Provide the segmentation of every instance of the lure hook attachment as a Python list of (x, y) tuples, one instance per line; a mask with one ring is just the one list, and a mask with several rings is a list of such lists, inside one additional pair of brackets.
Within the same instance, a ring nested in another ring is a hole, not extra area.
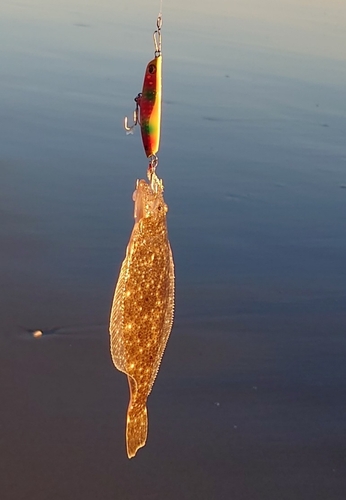
[(162, 21), (162, 17), (161, 13), (160, 13), (157, 18), (157, 28), (153, 34), (154, 45), (155, 49), (155, 57), (157, 57), (161, 56), (161, 35)]
[(149, 163), (147, 171), (147, 176), (149, 180), (151, 188), (153, 192), (154, 193), (158, 193), (159, 189), (162, 193), (163, 189), (163, 185), (162, 180), (159, 179), (156, 174), (156, 169), (158, 165), (159, 160), (158, 159), (158, 155), (154, 154), (147, 159), (149, 159)]
[(142, 96), (142, 95), (140, 92), (134, 100), (136, 102), (136, 106), (134, 111), (133, 112), (133, 124), (131, 125), (128, 124), (128, 119), (127, 115), (124, 119), (124, 127), (126, 131), (128, 134), (132, 134), (133, 132), (134, 127), (138, 124), (140, 124), (139, 117), (139, 110), (140, 100)]

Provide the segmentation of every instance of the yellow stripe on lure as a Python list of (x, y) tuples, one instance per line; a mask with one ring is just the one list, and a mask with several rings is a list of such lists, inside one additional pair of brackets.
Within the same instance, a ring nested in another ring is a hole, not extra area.
[(133, 128), (138, 124), (140, 124), (143, 145), (147, 158), (155, 157), (159, 149), (160, 138), (161, 118), (162, 79), (161, 32), (162, 18), (160, 14), (157, 20), (157, 29), (154, 33), (155, 58), (149, 62), (146, 68), (143, 84), (142, 92), (135, 97), (136, 107), (133, 116), (134, 123), (130, 127), (126, 116), (124, 125), (127, 132), (132, 133)]

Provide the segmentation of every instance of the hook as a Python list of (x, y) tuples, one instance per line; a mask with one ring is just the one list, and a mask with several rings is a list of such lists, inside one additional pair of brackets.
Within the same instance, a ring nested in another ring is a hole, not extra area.
[(152, 192), (157, 194), (160, 190), (161, 193), (163, 190), (163, 185), (162, 180), (159, 179), (156, 174), (156, 168), (158, 164), (158, 158), (156, 154), (154, 154), (147, 158), (149, 159), (149, 163), (147, 171), (147, 176), (150, 183), (150, 186), (152, 190)]
[(150, 182), (152, 189), (153, 187), (153, 176), (157, 177), (156, 176), (156, 169), (158, 165), (158, 158), (156, 154), (154, 154), (148, 157), (149, 161), (149, 163), (147, 171), (147, 176)]
[(132, 125), (128, 125), (128, 117), (124, 117), (124, 127), (127, 132), (127, 133), (131, 134), (133, 129), (136, 125), (140, 123), (139, 118), (139, 112), (140, 100), (142, 95), (140, 92), (134, 100), (136, 102), (136, 106), (134, 111), (133, 112), (133, 123)]

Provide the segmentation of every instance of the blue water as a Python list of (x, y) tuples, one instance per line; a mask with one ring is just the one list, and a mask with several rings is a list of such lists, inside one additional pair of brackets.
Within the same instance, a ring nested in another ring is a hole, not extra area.
[[(77, 480), (68, 467), (74, 468), (71, 418), (87, 418), (90, 432), (95, 428), (92, 406), (58, 416), (66, 394), (66, 382), (57, 383), (64, 366), (68, 380), (83, 369), (79, 348), (93, 366), (93, 353), (82, 344), (90, 341), (96, 350), (104, 396), (97, 419), (109, 425), (99, 438), (110, 445), (106, 453), (93, 456), (83, 438), (78, 439), (80, 473), (86, 483), (83, 498), (240, 499), (344, 499), (345, 486), (345, 433), (344, 416), (346, 275), (345, 270), (346, 143), (346, 7), (343, 1), (226, 2), (195, 4), (163, 2), (163, 110), (159, 173), (165, 184), (170, 239), (176, 264), (177, 288), (176, 324), (152, 398), (152, 444), (140, 452), (135, 472), (124, 459), (122, 423), (126, 406), (125, 382), (108, 361), (107, 321), (114, 286), (133, 222), (132, 193), (136, 179), (145, 176), (146, 163), (139, 132), (127, 137), (122, 128), (123, 116), (132, 114), (134, 98), (141, 89), (144, 68), (153, 54), (152, 38), (158, 6), (149, 2), (34, 1), (2, 2), (0, 28), (1, 153), (0, 160), (0, 295), (2, 316), (0, 334), (5, 381), (11, 380), (23, 364), (33, 380), (32, 390), (61, 430), (67, 418), (65, 449), (56, 434), (50, 444), (48, 419), (30, 435), (33, 456), (49, 457), (54, 470), (66, 466), (65, 484), (57, 473), (43, 482), (35, 498), (78, 498)], [(17, 458), (9, 461), (4, 473), (17, 465), (24, 476), (21, 487), (8, 480), (4, 487), (3, 500), (28, 498), (35, 483), (23, 458), (23, 441), (14, 437), (18, 426), (25, 439), (26, 424), (19, 418), (26, 407), (29, 421), (34, 421), (43, 409), (31, 404), (24, 373), (3, 386), (2, 393), (9, 400), (2, 428), (8, 428), (4, 451), (13, 450)], [(49, 343), (21, 342), (24, 329), (57, 327), (68, 328), (74, 355), (65, 351), (59, 335)], [(117, 427), (107, 404), (118, 404), (114, 383), (124, 390)], [(95, 389), (83, 389), (84, 402), (96, 394), (93, 371), (84, 366), (86, 378)], [(164, 405), (164, 426), (160, 443), (153, 423)], [(62, 401), (49, 400), (50, 390), (39, 381), (47, 376)], [(150, 469), (161, 468), (159, 481), (147, 479)], [(89, 471), (90, 457), (97, 462), (111, 466)], [(68, 401), (72, 405), (83, 384), (83, 377)], [(111, 447), (116, 434), (121, 449)], [(243, 425), (243, 434), (233, 432)]]

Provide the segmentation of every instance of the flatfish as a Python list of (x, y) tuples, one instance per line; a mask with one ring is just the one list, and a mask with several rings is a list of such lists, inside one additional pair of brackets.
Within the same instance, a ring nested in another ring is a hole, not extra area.
[(126, 434), (127, 453), (129, 458), (134, 456), (139, 448), (145, 446), (148, 430), (147, 399), (152, 389), (172, 327), (174, 310), (174, 264), (167, 231), (166, 216), (168, 209), (163, 196), (163, 183), (153, 172), (150, 184), (143, 180), (138, 180), (133, 197), (135, 222), (116, 286), (110, 317), (110, 340), (112, 360), (116, 368), (127, 375), (130, 393), (130, 399), (127, 413)]

